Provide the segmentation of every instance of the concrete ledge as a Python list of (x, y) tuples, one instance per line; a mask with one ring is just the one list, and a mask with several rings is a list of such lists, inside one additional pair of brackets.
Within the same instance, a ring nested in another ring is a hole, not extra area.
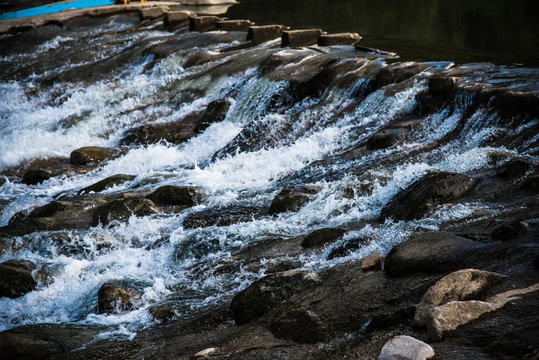
[(248, 30), (247, 41), (252, 41), (256, 44), (260, 44), (267, 41), (275, 39), (281, 36), (283, 31), (286, 28), (282, 25), (268, 25), (266, 26), (251, 26)]
[(281, 46), (284, 47), (290, 46), (291, 47), (296, 47), (307, 46), (312, 45), (317, 43), (319, 37), (322, 33), (322, 29), (309, 29), (311, 30), (306, 30), (284, 31), (282, 34), (282, 41)]
[(160, 17), (164, 15), (166, 10), (167, 12), (169, 9), (168, 7), (164, 8), (156, 6), (155, 7), (140, 9), (139, 12), (139, 18), (141, 21), (146, 20), (152, 20)]
[(187, 11), (170, 11), (165, 14), (164, 23), (165, 28), (172, 27), (179, 27), (188, 26), (190, 21), (190, 17), (192, 16), (192, 13)]
[(356, 33), (341, 33), (339, 34), (331, 34), (321, 35), (318, 39), (318, 45), (321, 46), (344, 45), (353, 45), (361, 40), (361, 36)]
[(215, 24), (216, 29), (217, 29), (225, 31), (248, 31), (248, 30), (251, 25), (252, 24), (250, 20), (225, 20), (223, 21), (217, 21)]
[(211, 30), (215, 29), (216, 22), (221, 20), (221, 18), (214, 16), (193, 16), (190, 18), (189, 29), (191, 31), (202, 32)]

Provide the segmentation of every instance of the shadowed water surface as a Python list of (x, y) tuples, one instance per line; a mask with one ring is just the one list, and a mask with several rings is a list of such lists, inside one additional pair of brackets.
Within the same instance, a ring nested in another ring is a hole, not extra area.
[(505, 1), (501, 0), (434, 0), (430, 1), (418, 0), (383, 0), (379, 1), (363, 0), (246, 0), (232, 7), (228, 13), (229, 18), (248, 18), (260, 25), (275, 23), (279, 23), (295, 28), (321, 28), (328, 32), (357, 32), (363, 37), (362, 44), (366, 46), (377, 47), (397, 52), (403, 59), (418, 60), (450, 60), (462, 63), (473, 61), (486, 61), (502, 64), (522, 63), (535, 66), (539, 65), (539, 40), (537, 36), (539, 28), (538, 18), (539, 2), (532, 0)]

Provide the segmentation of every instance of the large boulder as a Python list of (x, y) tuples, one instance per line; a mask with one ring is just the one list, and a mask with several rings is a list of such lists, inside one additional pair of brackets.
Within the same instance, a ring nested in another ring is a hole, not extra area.
[(304, 239), (301, 244), (303, 248), (309, 248), (322, 246), (328, 243), (337, 241), (342, 238), (345, 233), (345, 230), (338, 228), (323, 228), (314, 231), (307, 235)]
[(75, 150), (71, 152), (70, 159), (71, 164), (78, 165), (84, 165), (92, 163), (99, 163), (112, 157), (117, 154), (117, 150), (112, 148), (99, 147), (95, 146), (91, 146), (87, 147), (83, 147)]
[(218, 99), (209, 103), (205, 111), (200, 118), (196, 124), (194, 130), (197, 134), (202, 132), (208, 127), (214, 123), (219, 122), (225, 119), (228, 110), (230, 106), (230, 101), (226, 99)]
[(425, 360), (434, 357), (435, 353), (432, 347), (422, 341), (406, 335), (399, 336), (396, 336), (385, 344), (382, 349), (378, 360)]
[(100, 192), (108, 188), (122, 184), (129, 181), (131, 181), (136, 177), (133, 175), (118, 174), (106, 178), (94, 184), (84, 188), (79, 191), (78, 194), (81, 194), (93, 192)]
[(312, 196), (318, 192), (322, 188), (312, 185), (298, 185), (294, 186), (290, 186), (283, 189), (274, 199), (271, 204), (268, 212), (271, 216), (280, 213), (292, 211), (293, 212), (297, 212), (304, 204), (310, 200)]
[(270, 331), (277, 337), (293, 341), (304, 344), (323, 342), (326, 338), (326, 333), (322, 322), (317, 315), (310, 311), (301, 309), (294, 309), (285, 312), (273, 319), (270, 324)]
[(472, 188), (475, 182), (474, 179), (466, 175), (456, 173), (436, 171), (438, 172), (430, 172), (393, 197), (383, 208), (380, 215), (381, 219), (390, 218), (397, 220), (411, 220), (420, 218), (425, 214), (433, 210), (440, 205), (459, 198)]
[(472, 269), (467, 269), (454, 272), (446, 276), (440, 280), (425, 293), (417, 307), (413, 323), (417, 326), (426, 326), (426, 321), (431, 310), (435, 307), (453, 301), (469, 300), (477, 297), (487, 289), (501, 280), (502, 276), (496, 273)]
[(467, 267), (472, 257), (477, 256), (481, 251), (483, 245), (468, 239), (444, 232), (426, 232), (413, 234), (410, 239), (398, 245), (391, 250), (387, 256), (384, 263), (384, 268), (387, 275), (396, 277), (405, 276), (416, 273), (441, 273)]
[(4, 297), (15, 298), (20, 297), (35, 289), (37, 283), (32, 276), (32, 272), (36, 267), (36, 265), (29, 261), (21, 260), (11, 260), (0, 264), (0, 297)]
[(307, 290), (317, 282), (318, 278), (309, 273), (300, 271), (286, 271), (286, 272), (274, 274), (264, 277), (256, 281), (248, 287), (237, 294), (233, 297), (230, 307), (233, 313), (235, 322), (239, 325), (245, 324), (267, 313), (295, 294)]
[(208, 196), (198, 188), (193, 186), (180, 186), (166, 185), (159, 188), (146, 197), (152, 201), (157, 205), (167, 205), (194, 206), (204, 201)]
[(114, 221), (127, 222), (131, 216), (146, 216), (160, 213), (159, 212), (151, 200), (145, 198), (135, 197), (131, 197), (126, 199), (114, 200), (99, 207), (95, 211), (93, 215), (92, 222), (93, 226), (100, 224), (107, 225)]

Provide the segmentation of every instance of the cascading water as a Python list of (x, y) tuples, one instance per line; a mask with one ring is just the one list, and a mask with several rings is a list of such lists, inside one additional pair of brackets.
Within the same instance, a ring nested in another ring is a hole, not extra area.
[[(0, 262), (21, 258), (35, 263), (36, 289), (19, 298), (0, 298), (0, 331), (27, 324), (66, 323), (103, 326), (102, 337), (134, 337), (137, 332), (158, 322), (150, 310), (170, 303), (177, 319), (209, 306), (229, 302), (233, 295), (280, 265), (317, 272), (360, 259), (374, 251), (383, 255), (418, 229), (433, 230), (497, 214), (505, 210), (480, 201), (444, 205), (420, 219), (409, 221), (378, 221), (381, 209), (392, 197), (431, 170), (476, 174), (492, 170), (491, 153), (537, 156), (537, 119), (512, 108), (509, 118), (494, 105), (496, 93), (488, 100), (479, 99), (478, 84), (504, 91), (537, 92), (538, 70), (476, 64), (462, 67), (446, 62), (427, 63), (401, 77), (396, 66), (393, 79), (380, 84), (379, 73), (391, 68), (397, 60), (340, 46), (313, 50), (283, 49), (264, 45), (237, 52), (218, 52), (241, 42), (235, 38), (203, 42), (160, 59), (155, 57), (154, 46), (194, 37), (184, 30), (171, 33), (144, 26), (134, 27), (132, 21), (119, 15), (88, 27), (57, 29), (54, 25), (32, 30), (42, 36), (32, 44), (23, 44), (18, 35), (2, 34), (0, 41), (15, 47), (0, 57), (0, 168), (5, 180), (0, 188), (0, 224), (9, 230), (10, 219), (55, 200), (75, 199), (80, 190), (114, 174), (134, 174), (134, 179), (86, 196), (115, 197), (149, 193), (164, 185), (196, 186), (209, 197), (193, 207), (143, 217), (131, 216), (128, 222), (79, 229), (71, 228), (1, 234)], [(128, 130), (146, 124), (169, 124), (203, 111), (215, 99), (226, 99), (231, 103), (224, 119), (181, 143), (157, 142), (152, 144), (119, 146)], [(82, 146), (121, 147), (120, 155), (86, 171), (66, 171), (34, 186), (20, 183), (21, 171), (34, 161), (69, 157), (70, 152)], [(348, 230), (343, 238), (325, 248), (309, 252), (295, 250), (269, 258), (256, 248), (295, 238), (324, 227), (340, 227)], [(97, 294), (101, 285), (110, 281), (128, 281), (138, 289), (130, 310), (97, 314)], [(314, 184), (322, 189), (297, 211), (270, 216), (266, 213), (274, 197), (287, 185)], [(440, 76), (460, 76), (463, 86), (449, 102), (428, 110), (423, 95), (431, 90), (430, 79)], [(247, 213), (239, 222), (198, 227), (183, 226), (189, 217), (239, 209)], [(389, 126), (402, 130), (403, 138), (387, 146), (365, 149), (373, 135)], [(356, 238), (369, 240), (337, 258), (329, 254)], [(317, 91), (299, 89), (319, 86), (310, 79), (329, 68), (328, 82)], [(333, 59), (357, 60), (359, 66), (340, 71)], [(206, 51), (207, 58), (199, 63), (193, 59)], [(499, 139), (525, 139), (507, 143)], [(492, 75), (474, 78), (478, 72)]]

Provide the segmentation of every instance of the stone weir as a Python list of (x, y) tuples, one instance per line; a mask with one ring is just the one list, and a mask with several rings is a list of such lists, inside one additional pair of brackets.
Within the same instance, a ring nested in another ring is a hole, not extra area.
[(0, 358), (6, 359), (391, 359), (537, 359), (539, 319), (539, 111), (539, 70), (483, 64), (456, 65), (450, 62), (400, 62), (396, 54), (360, 46), (359, 34), (325, 34), (322, 29), (291, 30), (282, 24), (259, 26), (248, 20), (194, 14), (169, 3), (151, 3), (80, 10), (1, 24), (0, 46), (9, 50), (0, 67), (2, 128), (0, 187), (3, 225), (0, 234)]

